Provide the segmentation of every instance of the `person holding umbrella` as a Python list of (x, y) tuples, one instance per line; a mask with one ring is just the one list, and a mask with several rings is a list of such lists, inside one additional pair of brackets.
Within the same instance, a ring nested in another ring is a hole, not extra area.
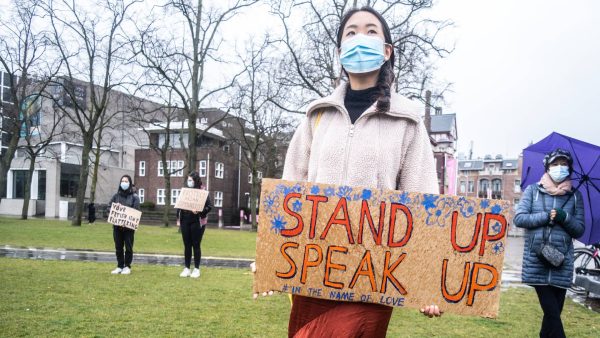
[(572, 240), (581, 236), (585, 229), (585, 219), (583, 199), (581, 193), (573, 189), (570, 177), (573, 170), (573, 158), (569, 152), (560, 148), (554, 150), (546, 155), (543, 161), (545, 171), (539, 182), (529, 185), (524, 192), (521, 201), (518, 205), (514, 220), (514, 225), (525, 229), (525, 240), (523, 257), (522, 282), (534, 287), (544, 314), (539, 337), (566, 337), (560, 316), (563, 308), (566, 292), (572, 283), (574, 261)]

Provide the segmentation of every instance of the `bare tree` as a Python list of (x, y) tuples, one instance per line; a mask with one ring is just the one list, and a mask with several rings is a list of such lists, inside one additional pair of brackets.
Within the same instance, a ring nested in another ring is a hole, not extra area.
[[(123, 22), (134, 4), (142, 0), (117, 0), (95, 1), (92, 8), (84, 9), (77, 6), (75, 1), (61, 0), (50, 0), (47, 9), (53, 33), (53, 43), (64, 65), (64, 81), (56, 82), (61, 85), (71, 104), (62, 106), (66, 115), (78, 128), (81, 134), (83, 144), (82, 149), (80, 174), (74, 214), (72, 224), (80, 227), (82, 217), (90, 160), (90, 155), (94, 142), (94, 136), (101, 125), (100, 121), (108, 122), (112, 116), (106, 116), (112, 91), (123, 85), (125, 78), (124, 72), (119, 70), (126, 55), (127, 40), (123, 31)], [(83, 96), (77, 91), (83, 89)]]
[[(199, 136), (196, 122), (201, 116), (200, 108), (205, 101), (212, 96), (232, 86), (235, 77), (230, 81), (214, 86), (206, 85), (205, 70), (208, 64), (213, 61), (217, 66), (221, 61), (217, 52), (218, 48), (222, 41), (219, 37), (219, 31), (222, 25), (233, 18), (241, 10), (258, 2), (257, 0), (239, 0), (225, 1), (212, 7), (201, 0), (169, 0), (158, 9), (163, 11), (160, 19), (154, 19), (148, 24), (143, 27), (138, 27), (139, 39), (133, 43), (135, 54), (143, 58), (143, 67), (156, 73), (173, 92), (176, 98), (177, 106), (181, 108), (188, 120), (188, 141), (186, 165), (189, 171), (194, 171), (197, 162), (196, 149), (197, 140), (209, 129), (204, 129)], [(170, 20), (178, 20), (183, 22), (183, 32), (171, 29), (160, 29), (159, 23), (164, 22), (165, 13), (173, 14)]]
[[(277, 0), (271, 2), (273, 13), (279, 17), (283, 27), (283, 34), (280, 41), (287, 50), (287, 61), (289, 72), (280, 80), (282, 84), (295, 90), (297, 100), (293, 102), (276, 101), (279, 106), (288, 110), (294, 112), (316, 98), (328, 95), (339, 82), (342, 77), (338, 63), (338, 54), (336, 36), (339, 25), (343, 16), (351, 7), (370, 6), (382, 13), (390, 27), (396, 55), (395, 72), (395, 90), (410, 97), (422, 99), (424, 92), (430, 86), (435, 70), (433, 59), (446, 57), (452, 50), (445, 47), (438, 42), (440, 32), (454, 24), (449, 21), (432, 20), (425, 17), (427, 10), (433, 6), (433, 0), (328, 0), (320, 2), (305, 1)], [(302, 18), (303, 27), (296, 27), (293, 23), (298, 17)]]
[[(52, 143), (55, 138), (60, 136), (65, 130), (64, 125), (62, 122), (64, 115), (57, 109), (44, 109), (42, 104), (43, 98), (49, 99), (48, 102), (53, 100), (51, 93), (38, 93), (40, 94), (30, 95), (23, 103), (21, 123), (21, 132), (22, 144), (18, 147), (25, 152), (26, 157), (29, 161), (29, 165), (24, 188), (24, 199), (21, 216), (22, 219), (27, 219), (28, 215), (29, 204), (31, 196), (31, 185), (35, 168), (35, 164), (38, 157), (46, 152), (47, 147)], [(45, 122), (40, 124), (41, 114), (43, 114)]]
[(0, 200), (6, 191), (7, 183), (7, 174), (19, 144), (23, 119), (19, 115), (24, 101), (32, 94), (39, 95), (46, 87), (60, 65), (48, 60), (46, 52), (48, 48), (47, 33), (37, 28), (42, 10), (42, 0), (14, 0), (13, 9), (7, 20), (0, 21), (0, 71), (4, 72), (4, 86), (8, 87), (0, 101), (0, 110), (2, 114), (2, 130), (10, 136), (7, 149), (0, 161)]
[(242, 161), (250, 169), (251, 177), (250, 207), (252, 218), (252, 225), (253, 229), (257, 228), (256, 216), (257, 206), (256, 202), (260, 192), (258, 170), (266, 171), (266, 155), (270, 155), (269, 151), (275, 147), (282, 130), (290, 127), (292, 121), (280, 108), (273, 104), (274, 98), (283, 99), (287, 98), (286, 89), (274, 81), (277, 76), (277, 67), (272, 66), (279, 61), (269, 57), (272, 51), (268, 47), (272, 44), (266, 37), (261, 45), (250, 47), (245, 54), (239, 57), (245, 71), (236, 83), (234, 96), (232, 100), (233, 110), (237, 112), (237, 119), (239, 132), (229, 136), (244, 149)]

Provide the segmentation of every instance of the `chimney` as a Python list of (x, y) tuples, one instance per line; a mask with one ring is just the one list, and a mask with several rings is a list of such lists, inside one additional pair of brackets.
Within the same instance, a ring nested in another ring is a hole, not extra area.
[(425, 109), (425, 113), (424, 122), (428, 133), (431, 133), (431, 116), (430, 112), (431, 102), (431, 91), (427, 90), (426, 92)]

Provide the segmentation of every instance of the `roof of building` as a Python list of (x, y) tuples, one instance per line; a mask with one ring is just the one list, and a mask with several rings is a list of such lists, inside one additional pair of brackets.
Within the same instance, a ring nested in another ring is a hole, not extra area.
[(483, 170), (484, 166), (483, 165), (483, 161), (481, 160), (463, 160), (458, 162), (458, 169), (461, 170)]
[(518, 169), (518, 160), (514, 159), (516, 160), (503, 160), (501, 169), (505, 170), (512, 169)]
[(448, 132), (448, 133), (452, 131), (452, 129), (456, 127), (456, 114), (442, 114), (438, 115), (431, 115), (431, 132), (435, 133)]

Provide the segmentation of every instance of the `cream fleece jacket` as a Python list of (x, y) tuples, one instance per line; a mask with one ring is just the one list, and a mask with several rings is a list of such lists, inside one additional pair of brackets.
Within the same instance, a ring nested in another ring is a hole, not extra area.
[(428, 135), (418, 109), (413, 102), (400, 95), (392, 93), (390, 110), (382, 113), (376, 111), (375, 104), (367, 109), (352, 126), (344, 101), (347, 84), (343, 82), (331, 95), (312, 102), (307, 109), (307, 114), (295, 132), (287, 151), (283, 174), (284, 180), (305, 181), (318, 183), (343, 185), (439, 194), (433, 155)]

